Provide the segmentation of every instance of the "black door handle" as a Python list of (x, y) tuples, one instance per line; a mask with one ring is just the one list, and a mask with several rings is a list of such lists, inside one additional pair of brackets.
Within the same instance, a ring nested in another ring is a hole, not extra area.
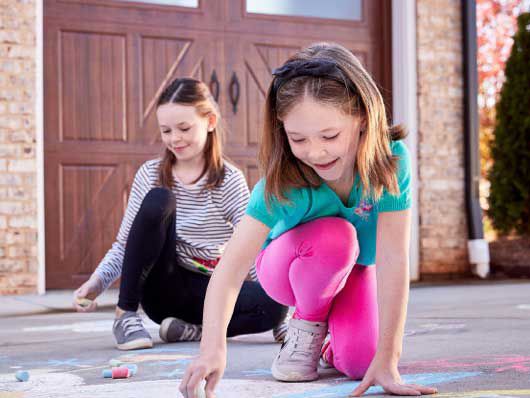
[(239, 81), (235, 72), (234, 71), (229, 85), (229, 92), (230, 100), (232, 104), (233, 108), (233, 113), (236, 114), (237, 112), (237, 107), (240, 95), (240, 86)]
[(209, 86), (210, 91), (212, 95), (216, 102), (218, 102), (220, 87), (220, 85), (215, 69), (214, 69), (211, 76)]

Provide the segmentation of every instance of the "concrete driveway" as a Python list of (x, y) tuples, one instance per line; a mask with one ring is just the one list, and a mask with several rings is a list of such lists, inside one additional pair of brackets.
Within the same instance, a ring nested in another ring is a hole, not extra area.
[[(107, 296), (107, 306), (94, 314), (79, 314), (60, 309), (69, 307), (70, 292), (58, 292), (39, 298), (0, 298), (0, 397), (73, 397), (82, 398), (111, 397), (178, 397), (178, 384), (188, 362), (198, 351), (198, 343), (163, 344), (158, 337), (157, 324), (146, 322), (155, 340), (155, 348), (124, 353), (115, 349), (111, 329), (113, 314), (111, 306), (116, 294)], [(404, 348), (400, 370), (405, 380), (439, 387), (439, 397), (493, 398), (498, 397), (530, 397), (530, 281), (478, 282), (460, 283), (450, 286), (417, 286), (412, 288)], [(358, 383), (347, 379), (333, 370), (323, 371), (321, 380), (310, 383), (280, 383), (273, 380), (268, 368), (280, 345), (273, 343), (271, 332), (257, 335), (229, 339), (228, 369), (216, 392), (219, 398), (318, 398), (346, 398)], [(101, 373), (111, 358), (138, 364), (138, 373), (131, 378), (122, 380), (103, 379)], [(57, 307), (42, 305), (42, 310), (32, 314), (31, 307), (37, 300), (60, 303)], [(21, 368), (30, 372), (29, 382), (17, 382), (13, 374)], [(381, 389), (373, 386), (368, 395), (381, 396)]]

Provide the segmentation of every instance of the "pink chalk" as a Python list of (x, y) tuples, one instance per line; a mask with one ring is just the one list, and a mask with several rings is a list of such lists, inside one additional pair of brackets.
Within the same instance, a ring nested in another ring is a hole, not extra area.
[(115, 367), (117, 368), (112, 368), (112, 378), (115, 379), (119, 379), (126, 378), (130, 377), (130, 372), (128, 368), (124, 367)]

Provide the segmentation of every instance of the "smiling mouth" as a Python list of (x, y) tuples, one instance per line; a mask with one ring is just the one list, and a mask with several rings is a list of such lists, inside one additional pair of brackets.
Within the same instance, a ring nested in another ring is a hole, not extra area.
[(186, 146), (177, 147), (173, 147), (173, 150), (177, 151), (182, 150), (188, 147), (188, 145), (184, 145)]
[(333, 167), (338, 160), (338, 158), (328, 163), (322, 164), (314, 164), (314, 165), (317, 169), (324, 170), (328, 169), (332, 167)]

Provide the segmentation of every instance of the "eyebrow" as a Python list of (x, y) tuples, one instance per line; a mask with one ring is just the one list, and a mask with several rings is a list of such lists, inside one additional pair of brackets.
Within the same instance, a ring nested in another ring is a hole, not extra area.
[[(176, 126), (189, 125), (190, 125), (191, 127), (192, 123), (185, 121), (181, 122), (180, 122), (176, 124)], [(160, 127), (171, 127), (164, 124), (160, 124)]]
[[(324, 133), (339, 130), (339, 128), (337, 127), (329, 127), (322, 130), (318, 131), (318, 133)], [(305, 134), (293, 131), (287, 131), (286, 129), (286, 133), (288, 134), (292, 134), (303, 135)]]

